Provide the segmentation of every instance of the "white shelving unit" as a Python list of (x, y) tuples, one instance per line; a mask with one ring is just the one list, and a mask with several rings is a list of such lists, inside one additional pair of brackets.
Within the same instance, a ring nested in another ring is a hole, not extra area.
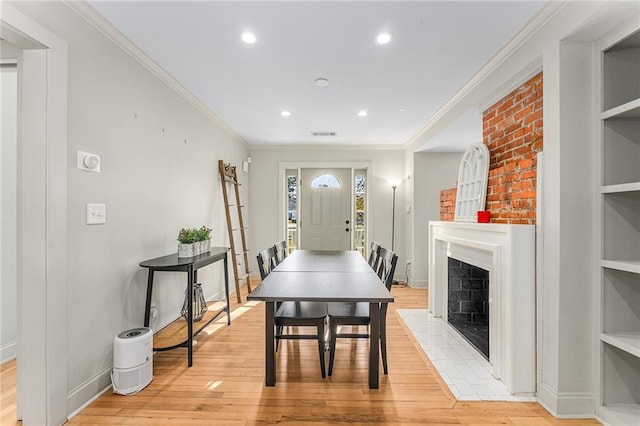
[(640, 26), (636, 26), (631, 31), (602, 46), (601, 62), (601, 110), (599, 120), (601, 128), (600, 161), (600, 253), (599, 376), (600, 380), (598, 408), (598, 416), (605, 424), (620, 425), (640, 424)]

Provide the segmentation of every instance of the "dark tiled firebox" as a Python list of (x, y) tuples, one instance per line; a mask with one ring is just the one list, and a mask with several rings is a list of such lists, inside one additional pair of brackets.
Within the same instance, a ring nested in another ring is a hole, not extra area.
[(450, 257), (448, 257), (448, 322), (455, 328), (489, 360), (489, 306), (488, 302), (489, 286), (489, 271)]

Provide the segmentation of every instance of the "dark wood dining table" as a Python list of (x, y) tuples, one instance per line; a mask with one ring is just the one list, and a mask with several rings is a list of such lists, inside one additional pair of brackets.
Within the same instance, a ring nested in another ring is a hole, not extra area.
[(380, 311), (381, 304), (392, 303), (394, 298), (362, 256), (356, 251), (318, 251), (296, 250), (274, 269), (246, 299), (266, 302), (265, 311), (265, 386), (276, 386), (275, 337), (275, 303), (285, 301), (348, 302), (364, 302), (370, 304), (369, 358), (368, 372), (369, 389), (379, 389), (379, 357)]

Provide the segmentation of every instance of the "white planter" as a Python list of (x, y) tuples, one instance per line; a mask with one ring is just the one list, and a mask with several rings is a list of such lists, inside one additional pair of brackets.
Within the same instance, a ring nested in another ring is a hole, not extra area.
[[(178, 246), (178, 257), (181, 258), (192, 257), (198, 254), (199, 254), (199, 243), (195, 243), (185, 244), (180, 243)], [(196, 245), (198, 245), (197, 249)], [(195, 252), (198, 251), (198, 253)]]
[(209, 252), (211, 247), (211, 240), (209, 237), (209, 239), (202, 241), (198, 242), (200, 243), (200, 252), (201, 254)]

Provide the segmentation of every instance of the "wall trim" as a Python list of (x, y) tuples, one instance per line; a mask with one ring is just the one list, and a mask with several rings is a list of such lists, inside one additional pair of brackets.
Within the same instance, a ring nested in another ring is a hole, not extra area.
[(100, 14), (87, 2), (65, 0), (66, 4), (83, 19), (100, 32), (126, 53), (154, 75), (162, 82), (179, 95), (200, 112), (218, 126), (235, 140), (248, 146), (247, 142), (225, 122), (188, 90), (177, 80), (168, 73), (149, 56), (127, 38), (112, 24), (108, 21)]
[(410, 287), (413, 288), (428, 288), (428, 280), (417, 280), (413, 279), (409, 284)]
[(569, 3), (567, 2), (547, 2), (541, 9), (538, 14), (528, 21), (522, 29), (516, 34), (475, 74), (426, 122), (424, 126), (405, 142), (404, 147), (409, 148), (412, 144), (416, 142), (463, 99), (480, 84), (511, 56), (523, 46), (531, 37), (563, 8)]
[(595, 418), (595, 397), (593, 393), (583, 392), (556, 392), (545, 384), (540, 384), (537, 395), (538, 402), (555, 417), (560, 419), (567, 418)]
[[(18, 238), (17, 257), (18, 273), (17, 302), (18, 306), (17, 335), (17, 416), (25, 424), (63, 424), (66, 419), (67, 363), (67, 143), (68, 44), (49, 30), (8, 4), (2, 4), (2, 28), (12, 27), (8, 41), (23, 49), (19, 78), (21, 88), (18, 124)], [(22, 167), (28, 162), (34, 167)]]
[[(279, 234), (286, 238), (286, 232), (285, 221), (281, 218), (285, 218), (286, 200), (285, 188), (286, 170), (291, 169), (318, 168), (349, 168), (353, 170), (360, 169), (367, 169), (368, 185), (367, 194), (373, 194), (375, 186), (373, 176), (375, 176), (372, 161), (356, 161), (336, 162), (338, 161), (320, 162), (290, 161), (282, 161), (278, 163), (279, 172), (278, 170), (278, 227)], [(374, 217), (371, 206), (370, 196), (368, 195), (367, 200), (368, 221), (367, 226), (366, 241), (371, 241), (371, 232), (374, 222)]]
[(16, 358), (17, 352), (17, 346), (16, 342), (10, 342), (0, 347), (0, 364), (11, 361)]
[(70, 419), (79, 413), (91, 403), (98, 398), (112, 387), (111, 376), (112, 366), (110, 365), (71, 391), (67, 396), (67, 411), (68, 419)]

